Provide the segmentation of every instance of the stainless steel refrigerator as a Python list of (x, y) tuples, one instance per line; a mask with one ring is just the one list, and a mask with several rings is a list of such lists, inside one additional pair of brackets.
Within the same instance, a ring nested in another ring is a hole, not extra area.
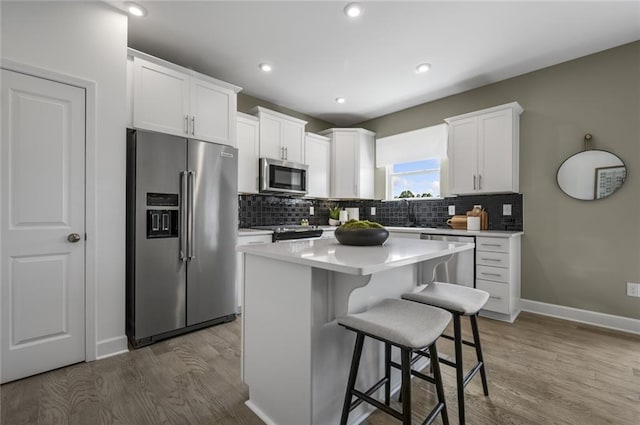
[(130, 344), (136, 348), (182, 333), (235, 319), (235, 295), (237, 226), (238, 214), (237, 187), (237, 150), (232, 147), (146, 131), (127, 130), (126, 310), (126, 331)]

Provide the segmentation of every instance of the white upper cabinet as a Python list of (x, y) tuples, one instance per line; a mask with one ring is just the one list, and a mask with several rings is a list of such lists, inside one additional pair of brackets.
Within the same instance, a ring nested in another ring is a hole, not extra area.
[(133, 125), (137, 128), (146, 129), (171, 134), (186, 135), (188, 128), (190, 77), (187, 75), (142, 59), (133, 57)]
[(375, 133), (361, 128), (348, 129), (334, 128), (319, 133), (330, 138), (332, 147), (331, 156), (331, 180), (332, 184), (331, 197), (357, 199), (374, 199), (374, 155)]
[(238, 159), (238, 192), (245, 193), (258, 193), (259, 189), (258, 183), (259, 141), (259, 122), (256, 117), (237, 112), (237, 137)]
[(235, 119), (238, 87), (131, 49), (129, 49), (129, 66), (133, 68), (129, 91), (132, 114), (130, 125), (136, 128), (150, 130), (233, 146), (236, 145), (235, 137), (236, 125)]
[(258, 106), (252, 109), (251, 113), (255, 114), (260, 120), (260, 157), (284, 160), (300, 163), (304, 163), (305, 157), (304, 153), (305, 139), (305, 126), (307, 122), (299, 119)]
[(192, 77), (190, 94), (191, 102), (191, 136), (197, 139), (235, 146), (234, 139), (235, 127), (236, 101), (236, 93), (230, 90), (208, 82)]
[(306, 133), (305, 142), (305, 159), (304, 163), (308, 165), (307, 176), (307, 196), (311, 197), (326, 198), (330, 198), (330, 177), (331, 155), (331, 140), (327, 137), (311, 133)]
[(507, 104), (450, 118), (445, 120), (449, 125), (448, 154), (449, 164), (450, 194), (458, 194), (519, 192), (519, 117), (523, 110), (517, 102)]

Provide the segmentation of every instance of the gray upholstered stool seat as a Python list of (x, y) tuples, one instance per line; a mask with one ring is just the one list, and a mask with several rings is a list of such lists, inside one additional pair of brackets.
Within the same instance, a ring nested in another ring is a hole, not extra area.
[[(339, 318), (337, 323), (356, 333), (356, 339), (342, 412), (340, 425), (347, 425), (349, 413), (362, 402), (370, 404), (402, 421), (404, 425), (412, 424), (411, 397), (411, 375), (420, 378), (435, 385), (437, 394), (437, 404), (428, 414), (422, 425), (430, 425), (441, 415), (443, 425), (449, 425), (442, 380), (438, 362), (433, 362), (433, 376), (428, 376), (420, 372), (411, 370), (411, 353), (421, 353), (437, 360), (438, 354), (435, 342), (445, 329), (451, 320), (453, 315), (445, 310), (413, 302), (396, 299), (386, 299), (367, 311)], [(365, 391), (355, 389), (365, 336), (384, 343), (384, 377)], [(401, 381), (401, 395), (402, 411), (395, 409), (390, 405), (391, 367), (400, 369)], [(400, 365), (392, 360), (392, 346), (400, 350)], [(384, 402), (374, 398), (374, 394), (384, 386)]]
[(386, 299), (367, 311), (338, 318), (338, 323), (348, 328), (359, 331), (371, 336), (386, 340), (397, 345), (412, 348), (420, 348), (429, 346), (441, 335), (451, 321), (452, 315), (448, 312), (442, 309), (395, 299)]
[(403, 294), (401, 298), (405, 299), (462, 313), (466, 315), (475, 314), (485, 305), (489, 298), (489, 293), (485, 291), (460, 285), (447, 283), (433, 282), (420, 292)]
[[(465, 425), (466, 419), (464, 400), (464, 388), (476, 374), (480, 372), (484, 395), (488, 396), (488, 386), (477, 321), (478, 312), (485, 305), (489, 298), (488, 292), (455, 284), (447, 283), (433, 282), (420, 292), (403, 294), (402, 298), (422, 304), (445, 309), (453, 314), (453, 325), (454, 337), (444, 334), (443, 337), (454, 341), (455, 361), (437, 357), (438, 362), (455, 368), (458, 400), (459, 425)], [(465, 374), (463, 363), (463, 344), (470, 346), (475, 348), (477, 360), (476, 364)], [(461, 325), (461, 316), (469, 316), (473, 335), (473, 342), (463, 340)], [(436, 359), (435, 357), (423, 351), (418, 351), (417, 354)]]

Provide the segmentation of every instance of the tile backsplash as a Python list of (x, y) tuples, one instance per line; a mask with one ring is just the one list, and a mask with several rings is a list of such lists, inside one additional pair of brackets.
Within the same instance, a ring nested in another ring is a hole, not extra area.
[[(497, 194), (493, 195), (476, 195), (452, 197), (440, 199), (381, 201), (369, 200), (337, 201), (267, 195), (239, 195), (239, 227), (247, 227), (286, 224), (300, 224), (302, 219), (308, 219), (310, 225), (326, 225), (328, 221), (328, 208), (336, 205), (359, 208), (360, 218), (378, 222), (387, 226), (447, 227), (446, 221), (450, 217), (448, 213), (448, 205), (455, 205), (457, 215), (464, 215), (476, 205), (480, 205), (488, 211), (489, 230), (523, 230), (523, 194)], [(512, 216), (502, 216), (503, 204), (511, 204)], [(315, 214), (310, 217), (308, 209), (313, 205)], [(371, 207), (376, 207), (376, 215), (370, 215)]]

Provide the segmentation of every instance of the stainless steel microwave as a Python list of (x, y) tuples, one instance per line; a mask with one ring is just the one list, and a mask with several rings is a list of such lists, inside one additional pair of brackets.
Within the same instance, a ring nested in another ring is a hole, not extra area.
[(260, 192), (269, 193), (279, 193), (302, 196), (307, 194), (307, 175), (308, 165), (268, 158), (260, 158), (259, 162)]

